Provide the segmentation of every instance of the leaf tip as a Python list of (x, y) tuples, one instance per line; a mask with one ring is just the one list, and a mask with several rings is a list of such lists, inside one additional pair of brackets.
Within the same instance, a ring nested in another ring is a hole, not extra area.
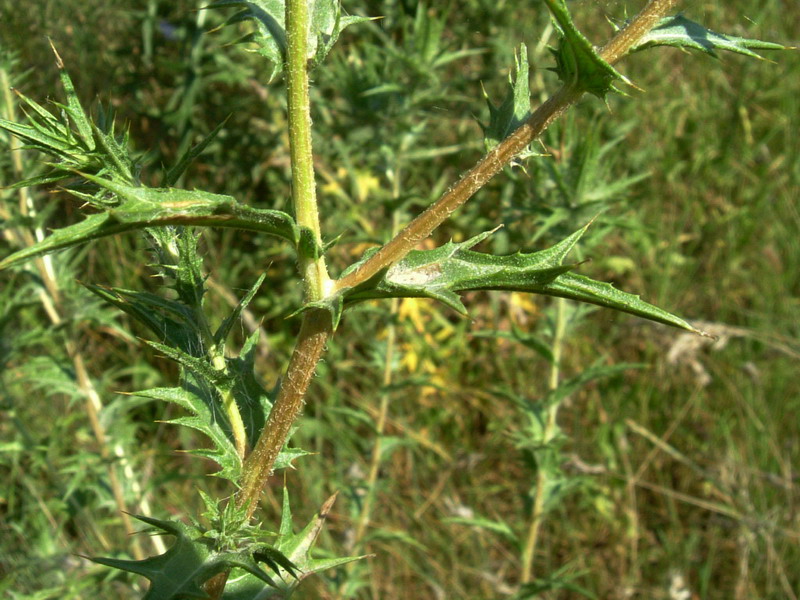
[(697, 328), (690, 324), (691, 329), (692, 333), (694, 333), (702, 337), (715, 341), (716, 341), (720, 338), (703, 330)]
[(54, 55), (56, 60), (56, 64), (59, 70), (63, 70), (65, 68), (63, 60), (57, 50), (52, 40), (52, 38), (48, 37), (48, 42)]

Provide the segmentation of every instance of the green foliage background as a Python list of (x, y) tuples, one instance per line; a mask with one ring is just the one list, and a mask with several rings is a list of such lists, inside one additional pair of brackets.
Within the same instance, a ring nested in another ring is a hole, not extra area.
[[(664, 598), (679, 575), (699, 598), (791, 598), (800, 587), (797, 466), (800, 462), (799, 304), (800, 78), (798, 53), (771, 55), (778, 64), (668, 50), (634, 56), (619, 68), (644, 91), (602, 102), (590, 98), (545, 137), (547, 153), (498, 178), (436, 235), (436, 242), (461, 241), (505, 222), (492, 238), (493, 250), (539, 249), (601, 214), (581, 248), (584, 273), (611, 282), (681, 316), (706, 321), (716, 345), (609, 311), (570, 307), (562, 376), (575, 377), (591, 365), (645, 364), (580, 387), (561, 410), (562, 465), (575, 488), (546, 519), (535, 568), (539, 576), (559, 572), (599, 598)], [(305, 598), (343, 595), (360, 598), (498, 598), (515, 588), (520, 554), (510, 538), (474, 524), (479, 516), (520, 534), (526, 528), (533, 475), (518, 447), (521, 419), (508, 394), (536, 400), (547, 393), (548, 362), (542, 357), (554, 320), (551, 300), (477, 291), (468, 298), (469, 320), (427, 300), (405, 300), (393, 314), (368, 304), (347, 316), (318, 372), (295, 443), (316, 453), (285, 476), (297, 516), (308, 519), (331, 491), (342, 490), (320, 548), (346, 554), (359, 512), (381, 394), (391, 400), (378, 489), (366, 540), (370, 566), (332, 572), (305, 585)], [(206, 442), (162, 422), (180, 413), (121, 393), (174, 383), (176, 369), (136, 337), (148, 334), (93, 297), (76, 281), (155, 290), (143, 241), (131, 234), (58, 255), (55, 265), (66, 308), (64, 323), (51, 328), (36, 297), (38, 282), (27, 272), (4, 273), (0, 291), (0, 593), (16, 598), (137, 597), (139, 583), (90, 564), (81, 555), (128, 556), (129, 546), (108, 482), (108, 465), (119, 461), (98, 451), (68, 357), (69, 339), (82, 351), (105, 408), (100, 416), (113, 441), (131, 457), (134, 475), (157, 515), (201, 511), (197, 489), (229, 493), (201, 464), (178, 452)], [(347, 30), (313, 82), (315, 141), (323, 232), (342, 236), (331, 266), (336, 272), (436, 197), (484, 149), (479, 122), (489, 122), (481, 84), (492, 99), (501, 98), (520, 41), (529, 46), (534, 97), (557, 85), (541, 35), (550, 21), (542, 3), (475, 0), (439, 3), (419, 19), (416, 1), (345, 2), (348, 13), (386, 18)], [(288, 160), (284, 94), (265, 63), (229, 45), (236, 37), (226, 30), (202, 36), (223, 18), (197, 9), (203, 2), (40, 1), (34, 11), (0, 0), (0, 56), (27, 97), (56, 97), (58, 76), (46, 36), (57, 46), (85, 103), (110, 101), (153, 174), (229, 116), (220, 134), (182, 180), (183, 187), (227, 194), (257, 207), (288, 210)], [(210, 305), (222, 317), (265, 268), (268, 278), (241, 325), (240, 338), (259, 325), (263, 329), (257, 361), (265, 382), (275, 381), (291, 350), (301, 292), (287, 247), (253, 233), (206, 229), (203, 233)], [(718, 31), (796, 44), (800, 9), (794, 2), (696, 2), (686, 14)], [(637, 2), (571, 2), (583, 31), (598, 44), (611, 34), (603, 16), (622, 18)], [(76, 205), (55, 188), (33, 191), (51, 226), (76, 221)], [(397, 325), (390, 383), (383, 386), (389, 323)], [(278, 522), (280, 480), (264, 501), (264, 520)], [(8, 152), (0, 154), (1, 184), (16, 181)], [(563, 589), (542, 597), (567, 599), (577, 593)], [(16, 202), (15, 192), (2, 189), (3, 201)], [(125, 480), (129, 503), (137, 493)], [(13, 249), (4, 237), (0, 256)]]

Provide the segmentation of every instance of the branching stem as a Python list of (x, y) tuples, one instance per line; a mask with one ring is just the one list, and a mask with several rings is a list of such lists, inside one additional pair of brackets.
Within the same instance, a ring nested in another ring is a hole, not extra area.
[[(330, 316), (323, 311), (314, 310), (305, 313), (298, 338), (278, 395), (262, 432), (253, 450), (245, 461), (241, 490), (237, 498), (238, 506), (247, 508), (248, 517), (254, 512), (261, 492), (273, 470), (275, 462), (303, 405), (303, 399), (325, 345), (332, 332)], [(286, 4), (287, 59), (286, 72), (292, 178), (292, 196), (296, 219), (300, 227), (311, 231), (318, 248), (322, 244), (313, 165), (307, 53), (309, 24), (308, 3), (304, 0), (289, 0)], [(330, 281), (324, 259), (306, 256), (300, 249), (300, 268), (308, 301), (320, 300), (328, 294)]]
[[(545, 131), (548, 126), (579, 100), (583, 93), (566, 84), (561, 88), (534, 112), (529, 119), (485, 156), (471, 169), (467, 172), (433, 204), (410, 223), (359, 268), (334, 283), (337, 289), (353, 287), (369, 279), (382, 270), (401, 260), (485, 185), (507, 164)], [(619, 60), (676, 4), (678, 0), (651, 0), (642, 11), (603, 48), (600, 53), (603, 59), (612, 64)]]
[[(436, 202), (399, 233), (359, 269), (336, 282), (336, 288), (353, 287), (404, 257), (533, 141), (556, 119), (579, 99), (583, 93), (565, 85), (550, 98), (519, 128), (483, 158)], [(304, 314), (300, 333), (277, 398), (263, 431), (253, 451), (245, 461), (241, 490), (237, 497), (237, 505), (246, 506), (249, 516), (255, 511), (260, 493), (272, 473), (275, 462), (302, 407), (303, 399), (325, 345), (332, 332), (330, 318), (326, 311), (312, 310)], [(298, 223), (314, 232), (318, 243), (321, 239), (315, 192), (311, 147), (307, 65), (306, 56), (308, 22), (307, 3), (303, 0), (288, 0), (286, 16), (288, 43), (287, 82), (289, 90), (289, 110), (294, 204)], [(678, 0), (651, 0), (642, 12), (602, 50), (603, 59), (616, 63)], [(303, 259), (302, 268), (308, 299), (325, 298), (329, 280), (323, 259)]]
[[(304, 315), (297, 341), (279, 392), (265, 425), (252, 451), (245, 459), (241, 483), (242, 487), (236, 498), (237, 507), (245, 507), (248, 518), (256, 511), (259, 497), (274, 469), (275, 463), (302, 408), (304, 396), (326, 343), (332, 332), (330, 318), (325, 312), (309, 311)], [(287, 59), (286, 70), (293, 205), (298, 226), (311, 232), (317, 248), (322, 245), (314, 176), (307, 64), (308, 4), (305, 0), (290, 0), (286, 3)], [(330, 286), (330, 280), (323, 257), (305, 256), (301, 248), (299, 260), (307, 301), (319, 300), (325, 296)], [(229, 573), (224, 571), (209, 581), (205, 587), (207, 594), (215, 600), (222, 596)]]

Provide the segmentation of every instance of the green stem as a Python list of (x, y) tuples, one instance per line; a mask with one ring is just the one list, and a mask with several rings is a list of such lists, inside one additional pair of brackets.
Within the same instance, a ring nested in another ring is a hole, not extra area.
[[(286, 72), (288, 101), (288, 113), (292, 182), (292, 199), (298, 225), (311, 231), (316, 248), (322, 248), (322, 240), (317, 202), (313, 162), (307, 54), (309, 17), (307, 1), (288, 0), (286, 7), (287, 56)], [(331, 284), (324, 257), (305, 256), (301, 246), (300, 267), (304, 281), (307, 301), (320, 300), (329, 294)]]
[[(403, 258), (447, 219), (455, 211), (491, 180), (507, 164), (542, 134), (548, 126), (580, 99), (583, 93), (566, 84), (539, 107), (530, 118), (485, 156), (471, 169), (467, 172), (432, 205), (417, 217), (361, 266), (335, 282), (335, 288), (340, 289), (357, 286)], [(642, 11), (601, 50), (600, 54), (607, 63), (613, 64), (625, 56), (632, 46), (671, 10), (678, 0), (651, 0)]]
[[(305, 313), (298, 338), (278, 395), (253, 450), (244, 461), (241, 489), (236, 498), (237, 507), (245, 507), (248, 518), (255, 512), (259, 497), (274, 469), (274, 465), (302, 408), (304, 397), (326, 343), (332, 333), (331, 318), (325, 311), (312, 310)], [(289, 134), (292, 180), (292, 199), (296, 220), (302, 231), (310, 231), (315, 249), (322, 249), (322, 240), (317, 203), (313, 162), (307, 54), (309, 21), (307, 0), (288, 0), (286, 4), (287, 59), (286, 70)], [(319, 300), (327, 296), (332, 287), (323, 255), (315, 250), (310, 257), (306, 245), (301, 243), (299, 247), (299, 264), (307, 301)], [(206, 586), (206, 593), (215, 600), (222, 596), (229, 575), (225, 572), (212, 579)]]
[[(194, 304), (195, 322), (199, 328), (213, 367), (218, 371), (228, 376), (229, 372), (223, 349), (216, 344), (207, 319), (202, 307), (202, 300), (196, 300)], [(229, 422), (234, 440), (234, 445), (240, 458), (244, 458), (247, 445), (247, 438), (246, 429), (231, 387), (222, 393), (222, 404)]]
[[(237, 505), (247, 507), (248, 516), (255, 511), (258, 498), (273, 470), (275, 462), (289, 435), (292, 426), (300, 412), (305, 394), (325, 345), (332, 332), (330, 318), (325, 312), (313, 310), (305, 313), (298, 338), (278, 395), (266, 423), (252, 452), (245, 461), (241, 490), (237, 498)], [(312, 148), (307, 53), (309, 16), (307, 0), (289, 0), (286, 4), (287, 59), (286, 68), (290, 149), (292, 173), (292, 196), (296, 219), (301, 228), (310, 231), (317, 247), (321, 247), (322, 241), (316, 195)], [(305, 255), (301, 244), (300, 269), (308, 302), (327, 297), (331, 282), (327, 272), (324, 258)]]
[[(536, 485), (531, 513), (531, 519), (525, 544), (522, 555), (522, 566), (521, 583), (527, 583), (531, 581), (533, 573), (533, 563), (538, 542), (542, 521), (546, 487), (548, 482), (546, 469), (538, 468), (536, 478)], [(552, 391), (558, 387), (565, 326), (565, 311), (566, 301), (562, 298), (556, 298), (556, 319), (552, 347), (553, 358), (549, 377), (548, 388)], [(549, 444), (555, 430), (559, 403), (554, 402), (546, 408), (546, 421), (543, 436), (545, 444)]]
[(236, 450), (240, 458), (244, 458), (247, 446), (247, 440), (246, 429), (238, 406), (235, 399), (232, 389), (224, 392), (222, 399), (222, 404), (230, 424)]

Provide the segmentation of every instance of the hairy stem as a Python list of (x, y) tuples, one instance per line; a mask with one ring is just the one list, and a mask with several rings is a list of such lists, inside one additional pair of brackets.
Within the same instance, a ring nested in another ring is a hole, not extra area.
[[(543, 133), (549, 125), (570, 108), (584, 94), (566, 84), (539, 107), (530, 118), (485, 156), (445, 192), (443, 196), (417, 217), (361, 266), (336, 282), (336, 289), (353, 287), (369, 279), (382, 270), (401, 260), (485, 185), (507, 164)], [(602, 58), (612, 65), (619, 60), (676, 4), (678, 0), (651, 0), (641, 12), (600, 51)]]
[(272, 472), (276, 460), (302, 407), (305, 394), (327, 341), (332, 333), (330, 316), (325, 310), (312, 310), (305, 313), (296, 345), (280, 387), (279, 392), (257, 444), (245, 462), (241, 488), (237, 500), (238, 507), (246, 506), (248, 516), (252, 515), (257, 505), (258, 498)]
[[(268, 419), (252, 452), (245, 462), (241, 490), (237, 499), (238, 506), (247, 506), (248, 516), (254, 512), (258, 497), (272, 472), (276, 460), (302, 407), (303, 399), (327, 340), (332, 332), (329, 316), (322, 311), (310, 311), (304, 315), (300, 332), (287, 371)], [(292, 198), (298, 225), (312, 232), (315, 245), (321, 247), (321, 236), (314, 175), (311, 133), (307, 51), (309, 16), (306, 0), (289, 0), (286, 4), (287, 58), (286, 71), (292, 180)], [(300, 267), (308, 302), (326, 297), (330, 281), (323, 258), (306, 257), (300, 250)]]
[[(327, 341), (332, 333), (330, 316), (326, 311), (312, 310), (304, 314), (300, 332), (278, 395), (254, 449), (245, 460), (241, 482), (241, 488), (236, 497), (236, 507), (245, 507), (247, 518), (251, 517), (257, 508), (260, 495), (273, 472), (275, 463), (302, 408), (305, 395)], [(226, 571), (209, 580), (204, 588), (212, 600), (218, 600), (223, 593), (229, 573)]]
[(552, 96), (522, 125), (485, 156), (445, 192), (443, 196), (417, 217), (398, 234), (360, 267), (337, 281), (336, 287), (340, 289), (355, 286), (402, 259), (486, 184), (546, 129), (550, 124), (579, 99), (582, 93), (565, 86), (560, 89)]
[[(287, 61), (286, 70), (290, 148), (292, 179), (292, 196), (295, 215), (299, 226), (311, 231), (316, 248), (322, 248), (322, 240), (317, 202), (313, 162), (307, 54), (308, 34), (308, 5), (306, 1), (289, 0), (286, 5)], [(300, 268), (304, 281), (307, 301), (323, 299), (327, 294), (330, 283), (324, 257), (305, 256), (301, 249), (300, 256)]]
[[(332, 329), (330, 316), (322, 310), (305, 312), (298, 338), (278, 395), (253, 450), (245, 460), (241, 483), (242, 487), (236, 498), (237, 507), (245, 507), (248, 518), (255, 512), (259, 497), (274, 469), (274, 465), (302, 408), (304, 396)], [(285, 18), (287, 38), (286, 74), (290, 151), (292, 179), (292, 199), (296, 220), (301, 229), (311, 233), (313, 245), (318, 249), (323, 247), (317, 202), (312, 147), (307, 53), (309, 17), (307, 0), (287, 0)], [(299, 269), (303, 279), (306, 300), (310, 302), (324, 298), (330, 290), (331, 283), (323, 256), (309, 255), (307, 246), (301, 242), (299, 249)], [(225, 571), (208, 582), (206, 592), (215, 600), (222, 596), (228, 575)]]
[(656, 25), (658, 21), (667, 15), (680, 0), (650, 0), (643, 10), (624, 28), (615, 35), (600, 51), (601, 57), (610, 64), (614, 64), (624, 57), (636, 43)]

